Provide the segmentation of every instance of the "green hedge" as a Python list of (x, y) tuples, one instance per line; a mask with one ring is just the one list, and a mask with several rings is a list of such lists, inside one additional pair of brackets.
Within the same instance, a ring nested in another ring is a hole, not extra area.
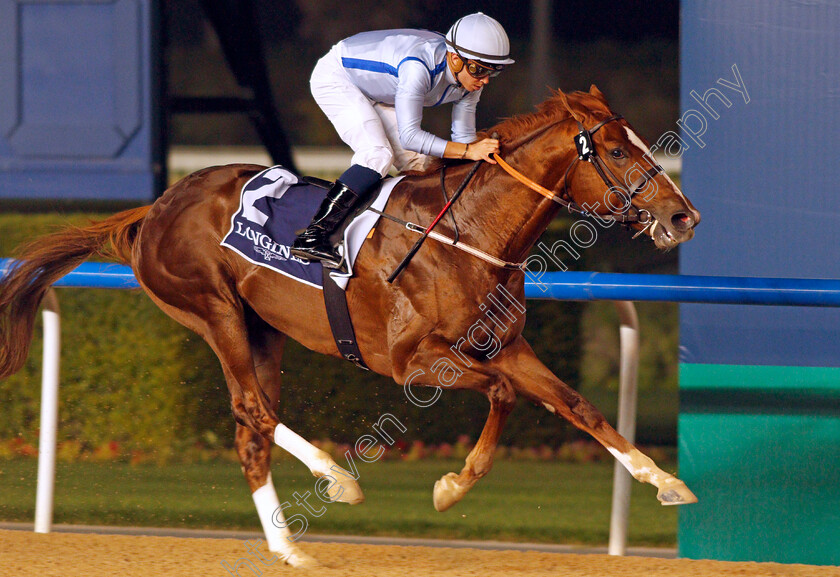
[[(231, 445), (234, 427), (227, 392), (218, 361), (203, 341), (164, 315), (141, 291), (82, 289), (59, 289), (62, 324), (61, 384), (59, 416), (59, 441), (75, 440), (86, 453), (115, 442), (121, 455), (140, 452), (160, 461), (176, 459), (195, 443)], [(293, 342), (286, 349), (283, 398), (279, 415), (286, 424), (308, 438), (327, 438), (346, 443), (367, 432), (383, 412), (394, 413), (408, 428), (405, 441), (422, 440), (429, 443), (454, 442), (462, 433), (476, 439), (487, 417), (487, 400), (470, 391), (447, 391), (434, 406), (422, 410), (407, 401), (402, 390), (389, 379), (359, 370), (345, 362), (311, 353)], [(527, 336), (543, 361), (569, 383), (578, 383), (580, 304), (529, 303)], [(20, 372), (0, 383), (0, 440), (21, 437), (26, 442), (36, 444), (39, 408), (41, 351), (39, 324), (28, 362)], [(575, 434), (542, 408), (522, 402), (509, 420), (503, 440), (507, 445), (559, 444)], [(11, 256), (15, 245), (67, 223), (82, 224), (102, 214), (0, 214), (0, 256)]]

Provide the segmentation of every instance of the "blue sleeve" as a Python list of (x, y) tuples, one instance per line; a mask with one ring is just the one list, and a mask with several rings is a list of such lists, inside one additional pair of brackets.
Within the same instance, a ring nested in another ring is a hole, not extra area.
[(439, 157), (443, 157), (447, 141), (421, 129), (421, 125), (425, 95), (431, 88), (431, 77), (428, 70), (422, 63), (415, 61), (404, 61), (398, 70), (399, 77), (395, 100), (395, 107), (400, 143), (404, 149), (415, 152)]
[(482, 89), (469, 93), (453, 105), (451, 130), (452, 134), (452, 140), (456, 142), (466, 143), (470, 143), (474, 141), (476, 137), (476, 109), (483, 87)]

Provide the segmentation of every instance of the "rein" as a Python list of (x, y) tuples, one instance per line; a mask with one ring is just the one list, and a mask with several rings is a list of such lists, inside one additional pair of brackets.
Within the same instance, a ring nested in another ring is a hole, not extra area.
[[(626, 224), (637, 223), (649, 225), (653, 222), (651, 214), (646, 209), (639, 209), (632, 205), (632, 199), (650, 180), (663, 171), (662, 166), (655, 164), (644, 172), (640, 178), (627, 187), (615, 175), (598, 155), (593, 143), (592, 135), (603, 126), (612, 121), (618, 121), (624, 117), (620, 115), (614, 115), (596, 124), (591, 130), (586, 130), (578, 120), (579, 133), (574, 139), (579, 154), (566, 169), (563, 179), (563, 195), (558, 195), (532, 180), (514, 168), (495, 153), (493, 155), (500, 167), (517, 180), (539, 194), (559, 204), (571, 212), (607, 220), (611, 220)], [(603, 215), (594, 214), (572, 200), (568, 192), (568, 183), (570, 174), (578, 161), (590, 162), (609, 190), (618, 193), (626, 202), (624, 209), (619, 211), (612, 210), (611, 214)], [(628, 214), (631, 208), (634, 212)]]
[[(563, 177), (563, 195), (558, 195), (516, 170), (497, 153), (493, 153), (493, 158), (503, 170), (518, 181), (539, 194), (561, 205), (569, 211), (591, 217), (619, 222), (626, 225), (639, 223), (646, 226), (636, 234), (634, 239), (656, 223), (649, 211), (635, 207), (631, 199), (640, 192), (648, 182), (664, 171), (660, 164), (655, 163), (628, 187), (609, 168), (597, 153), (591, 136), (607, 123), (623, 119), (623, 115), (614, 115), (597, 123), (592, 129), (588, 130), (577, 120), (579, 131), (574, 138), (578, 155), (567, 168)], [(441, 185), (446, 203), (443, 209), (427, 228), (375, 209), (368, 209), (383, 217), (402, 225), (408, 230), (422, 235), (388, 279), (389, 284), (398, 276), (427, 238), (455, 247), (500, 268), (508, 270), (521, 270), (524, 262), (514, 263), (500, 259), (476, 248), (460, 242), (456, 223), (451, 212), (455, 233), (455, 239), (432, 230), (464, 190), (482, 162), (477, 161), (451, 199), (446, 195), (444, 167), (441, 176)], [(612, 213), (604, 215), (595, 214), (572, 200), (568, 192), (568, 179), (579, 160), (591, 163), (609, 191), (619, 194), (627, 203), (620, 211), (607, 204)]]

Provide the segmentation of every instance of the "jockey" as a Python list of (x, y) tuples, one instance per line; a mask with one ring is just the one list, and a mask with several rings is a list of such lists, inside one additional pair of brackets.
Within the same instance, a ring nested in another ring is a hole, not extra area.
[[(398, 171), (423, 169), (433, 157), (493, 161), (489, 155), (499, 151), (498, 140), (487, 138), (476, 142), (475, 112), (483, 87), (507, 65), (514, 62), (509, 56), (509, 40), (502, 26), (494, 19), (479, 12), (459, 19), (444, 36), (435, 32), (405, 29), (365, 32), (340, 41), (315, 65), (310, 82), (312, 94), (343, 140), (354, 152), (351, 166), (336, 180), (307, 229), (297, 237), (291, 249), (292, 255), (311, 260), (319, 260), (330, 269), (338, 267), (342, 259), (329, 239), (352, 209), (366, 199), (394, 163)], [(451, 142), (420, 129), (424, 108), (452, 102)]]

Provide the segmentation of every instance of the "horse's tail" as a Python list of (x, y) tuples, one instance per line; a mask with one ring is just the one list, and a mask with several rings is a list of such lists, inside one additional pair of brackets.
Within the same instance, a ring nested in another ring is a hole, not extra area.
[(85, 227), (68, 227), (57, 232), (37, 239), (17, 251), (15, 262), (6, 276), (0, 280), (0, 380), (14, 373), (21, 368), (27, 356), (32, 336), (37, 308), (50, 286), (90, 257), (94, 255), (131, 265), (132, 248), (141, 224), (151, 207), (145, 206), (118, 213), (108, 218)]

